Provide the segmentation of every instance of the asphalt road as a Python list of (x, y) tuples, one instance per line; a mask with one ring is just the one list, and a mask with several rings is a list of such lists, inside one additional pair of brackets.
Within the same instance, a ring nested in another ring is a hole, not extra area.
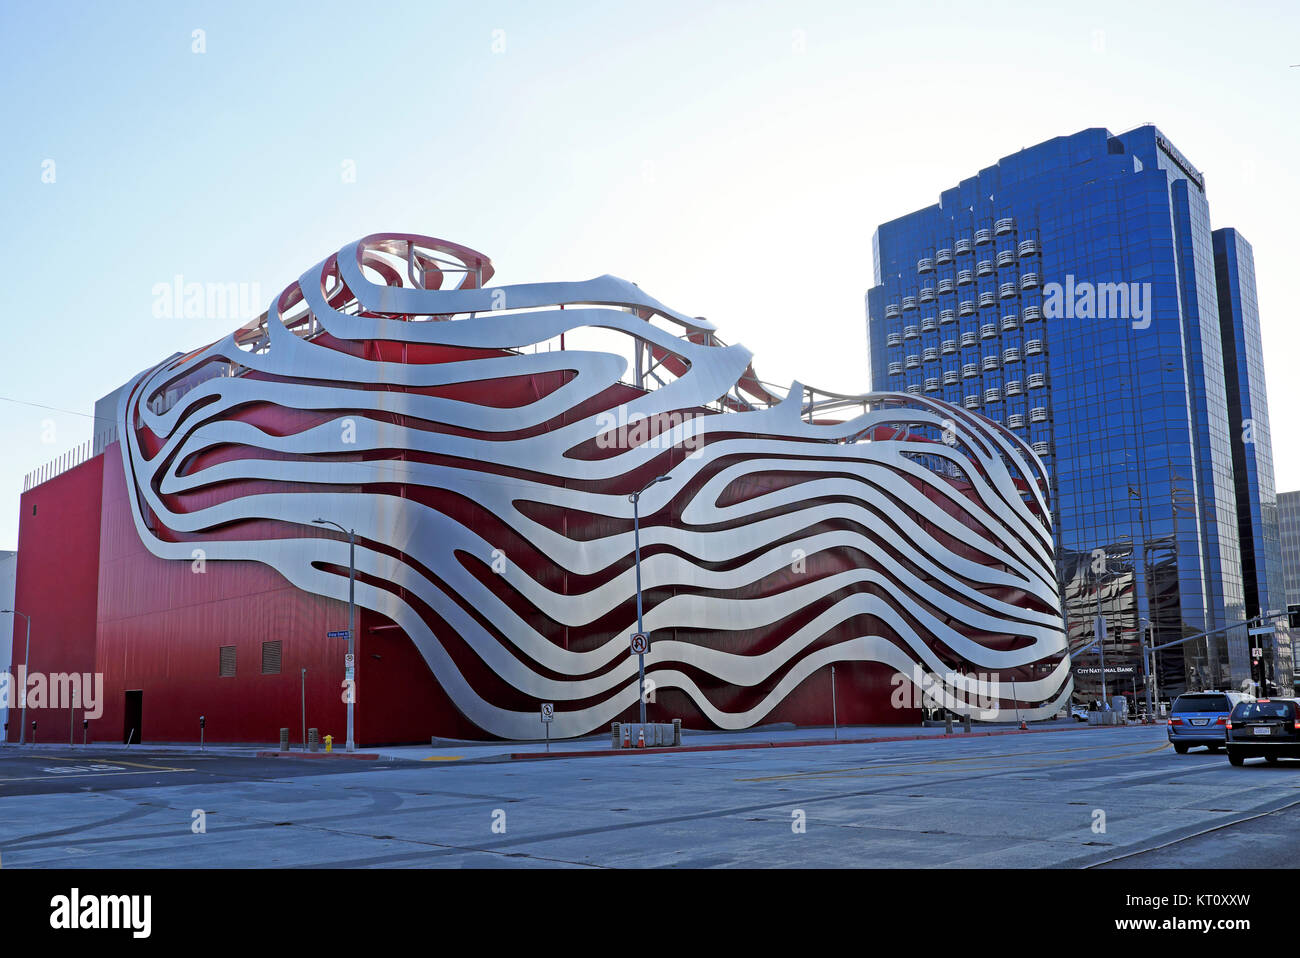
[(1232, 768), (1222, 753), (1174, 754), (1159, 726), (927, 741), (505, 762), (493, 764), (253, 758), (167, 751), (37, 752), (0, 749), (0, 866), (5, 867), (913, 867), (1019, 867), (1290, 866), (1300, 863), (1300, 763)]
[[(185, 785), (200, 782), (249, 782), (284, 778), (284, 763), (253, 756), (164, 750), (149, 751), (146, 745), (136, 749), (98, 750), (94, 748), (26, 749), (0, 746), (0, 800), (14, 796), (116, 791), (162, 785)], [(294, 776), (346, 773), (356, 771), (355, 760), (336, 761), (315, 759), (294, 761)], [(406, 764), (419, 767), (419, 763), (386, 762), (369, 763), (383, 768)]]

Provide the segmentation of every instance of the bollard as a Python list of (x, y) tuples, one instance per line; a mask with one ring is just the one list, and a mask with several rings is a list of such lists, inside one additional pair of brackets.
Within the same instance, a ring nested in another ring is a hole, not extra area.
[(283, 726), (280, 730), (279, 752), (289, 752), (289, 729)]
[(319, 733), (317, 728), (308, 728), (308, 750), (311, 752), (315, 752), (319, 750)]
[(945, 734), (951, 735), (953, 731), (952, 713), (945, 710)]
[(619, 723), (616, 721), (611, 723), (612, 748), (618, 749), (619, 745)]
[(967, 733), (971, 732), (972, 728), (972, 720), (970, 714), (968, 713), (963, 716), (963, 731)]
[(681, 746), (681, 719), (676, 717), (673, 721), (673, 746)]
[(328, 753), (332, 752), (332, 743), (333, 739), (332, 735), (327, 734), (324, 738), (325, 746), (325, 751)]

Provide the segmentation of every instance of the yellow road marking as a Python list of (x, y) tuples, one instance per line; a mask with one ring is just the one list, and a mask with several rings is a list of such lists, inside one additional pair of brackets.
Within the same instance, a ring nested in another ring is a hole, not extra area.
[(57, 756), (24, 755), (15, 757), (36, 761), (49, 762), (57, 761), (66, 762), (77, 765), (91, 763), (119, 765), (149, 770), (170, 771), (193, 771), (193, 769), (185, 769), (100, 757), (78, 757), (74, 758)]
[(43, 763), (64, 762), (76, 765), (91, 764), (100, 764), (118, 766), (129, 766), (140, 771), (102, 770), (88, 770), (84, 772), (57, 773), (38, 776), (27, 776), (0, 778), (0, 783), (48, 780), (60, 780), (84, 777), (135, 775), (164, 772), (194, 772), (194, 768), (162, 766), (95, 756), (66, 757), (60, 756), (22, 755), (14, 757), (29, 761)]
[(101, 757), (84, 757), (72, 758), (56, 756), (18, 756), (36, 761), (60, 761), (75, 764), (97, 763), (127, 766), (149, 770), (174, 771), (193, 771), (193, 769), (183, 769)]
[(193, 768), (164, 768), (160, 767), (141, 771), (93, 771), (80, 773), (57, 774), (38, 776), (0, 778), (0, 783), (46, 780), (67, 780), (82, 777), (141, 775), (159, 772), (195, 772)]

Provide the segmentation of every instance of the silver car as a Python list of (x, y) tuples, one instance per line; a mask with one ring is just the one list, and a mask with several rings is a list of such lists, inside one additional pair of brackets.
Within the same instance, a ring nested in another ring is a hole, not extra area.
[(1226, 745), (1226, 725), (1229, 715), (1237, 704), (1254, 700), (1253, 696), (1237, 692), (1205, 691), (1179, 695), (1173, 704), (1167, 730), (1168, 738), (1177, 753), (1184, 754), (1192, 746), (1204, 746), (1213, 752)]

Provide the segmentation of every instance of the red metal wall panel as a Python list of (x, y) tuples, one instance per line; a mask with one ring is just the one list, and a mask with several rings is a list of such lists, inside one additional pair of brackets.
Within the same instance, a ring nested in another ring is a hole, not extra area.
[[(94, 739), (121, 740), (127, 690), (142, 691), (143, 742), (197, 741), (200, 715), (206, 716), (206, 740), (216, 742), (276, 742), (282, 727), (289, 728), (292, 743), (300, 742), (302, 723), (301, 669), (306, 668), (306, 723), (341, 742), (345, 735), (345, 708), (342, 697), (344, 640), (327, 638), (327, 631), (347, 628), (347, 605), (298, 590), (273, 569), (256, 562), (205, 562), (201, 573), (193, 563), (160, 560), (147, 551), (133, 526), (117, 444), (105, 453), (102, 532), (104, 545), (99, 583), (98, 668), (104, 673), (107, 702), (103, 718), (91, 729)], [(403, 632), (385, 629), (370, 634), (375, 616), (358, 610), (357, 739), (361, 744), (426, 740), (436, 731), (457, 728), (460, 720)], [(261, 674), (262, 642), (282, 641), (281, 672), (275, 675)], [(236, 647), (236, 675), (219, 676), (219, 649), (230, 644)]]
[[(96, 600), (99, 569), (99, 538), (101, 495), (104, 457), (99, 455), (24, 493), (20, 499), (19, 540), (15, 608), (30, 617), (31, 627), (29, 672), (93, 672), (95, 668)], [(31, 738), (30, 721), (38, 721), (37, 741), (67, 741), (70, 721), (79, 729), (82, 713), (72, 716), (65, 710), (34, 709), (28, 705), (28, 742)], [(24, 663), (25, 643), (23, 618), (14, 617), (13, 669)], [(10, 708), (9, 741), (18, 740), (19, 708)]]

